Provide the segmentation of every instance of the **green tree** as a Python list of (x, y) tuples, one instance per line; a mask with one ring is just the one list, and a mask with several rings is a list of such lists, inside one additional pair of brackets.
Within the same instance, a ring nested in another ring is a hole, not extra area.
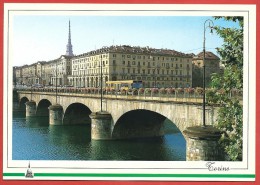
[(214, 74), (212, 77), (211, 87), (218, 90), (212, 91), (208, 95), (208, 101), (220, 104), (220, 107), (218, 113), (217, 127), (223, 132), (222, 136), (220, 140), (220, 144), (225, 152), (226, 160), (238, 161), (242, 161), (243, 135), (243, 108), (238, 96), (231, 96), (231, 93), (238, 92), (242, 92), (243, 88), (243, 17), (213, 17), (216, 19), (223, 19), (227, 21), (231, 21), (238, 22), (239, 24), (238, 28), (227, 28), (218, 26), (214, 27), (217, 32), (223, 39), (224, 43), (221, 48), (217, 48), (217, 51), (221, 57), (223, 62), (224, 68), (223, 74)]

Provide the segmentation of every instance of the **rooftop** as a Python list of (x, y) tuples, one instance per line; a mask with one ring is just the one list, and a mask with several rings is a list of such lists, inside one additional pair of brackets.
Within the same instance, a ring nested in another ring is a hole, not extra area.
[(195, 55), (193, 54), (187, 54), (173, 50), (169, 49), (157, 49), (148, 47), (132, 46), (127, 45), (113, 46), (114, 45), (107, 47), (103, 47), (100, 49), (95, 50), (85, 53), (75, 56), (76, 57), (80, 57), (85, 56), (98, 54), (106, 52), (119, 53), (124, 53), (137, 54), (141, 54), (160, 55), (164, 55), (180, 57), (192, 57)]
[[(205, 59), (210, 60), (220, 60), (220, 58), (218, 56), (211, 52), (207, 51), (205, 53)], [(201, 59), (202, 61), (203, 57), (203, 52), (201, 52), (195, 56), (194, 59)]]

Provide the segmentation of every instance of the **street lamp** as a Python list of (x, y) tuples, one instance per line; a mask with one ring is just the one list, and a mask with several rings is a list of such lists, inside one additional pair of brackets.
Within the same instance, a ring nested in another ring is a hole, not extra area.
[(102, 101), (103, 97), (103, 93), (102, 84), (103, 82), (102, 77), (103, 79), (102, 68), (103, 63), (102, 60), (102, 54), (101, 52), (100, 61), (101, 59), (100, 63), (101, 67), (100, 68), (101, 72), (100, 73), (100, 80), (101, 94), (101, 103), (100, 101), (101, 105), (101, 113), (102, 111), (102, 103), (103, 99)]
[[(213, 22), (211, 19), (207, 19), (204, 23), (204, 30), (203, 45), (203, 127), (206, 127), (205, 114), (205, 101), (206, 97), (204, 96), (206, 96), (205, 87), (205, 83), (206, 79), (205, 74), (205, 40), (206, 42), (205, 33), (207, 28), (210, 28), (210, 33), (213, 34), (214, 23)], [(205, 24), (208, 22), (208, 25)]]
[(56, 80), (55, 78), (56, 84), (56, 105), (57, 103), (57, 79), (58, 81), (57, 74), (57, 65), (58, 61), (56, 61), (56, 67), (55, 65), (56, 68), (56, 72), (55, 70), (56, 74)]

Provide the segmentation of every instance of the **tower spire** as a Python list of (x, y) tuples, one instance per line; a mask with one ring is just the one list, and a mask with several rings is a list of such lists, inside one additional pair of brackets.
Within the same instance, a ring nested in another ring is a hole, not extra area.
[(70, 19), (69, 21), (69, 29), (68, 42), (66, 46), (66, 55), (69, 56), (73, 56), (73, 53), (71, 41), (71, 34), (70, 23)]

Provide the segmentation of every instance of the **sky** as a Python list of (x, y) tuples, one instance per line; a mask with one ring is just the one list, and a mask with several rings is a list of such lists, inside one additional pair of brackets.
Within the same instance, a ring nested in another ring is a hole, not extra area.
[[(74, 55), (82, 54), (105, 46), (118, 45), (126, 45), (146, 47), (147, 46), (158, 49), (163, 48), (171, 49), (185, 53), (192, 53), (197, 54), (202, 51), (203, 43), (203, 38), (204, 22), (208, 19), (213, 20), (215, 26), (233, 27), (237, 27), (236, 23), (229, 22), (221, 20), (216, 20), (212, 17), (206, 16), (95, 16), (51, 15), (15, 15), (9, 27), (12, 31), (10, 36), (12, 59), (12, 66), (21, 66), (27, 64), (31, 64), (40, 61), (46, 61), (53, 60), (58, 58), (66, 53), (66, 45), (68, 41), (69, 20), (71, 24), (71, 40), (73, 47), (73, 51)], [(215, 48), (220, 47), (223, 43), (222, 39), (215, 33), (211, 36), (209, 28), (206, 31), (206, 50), (217, 54)]]

